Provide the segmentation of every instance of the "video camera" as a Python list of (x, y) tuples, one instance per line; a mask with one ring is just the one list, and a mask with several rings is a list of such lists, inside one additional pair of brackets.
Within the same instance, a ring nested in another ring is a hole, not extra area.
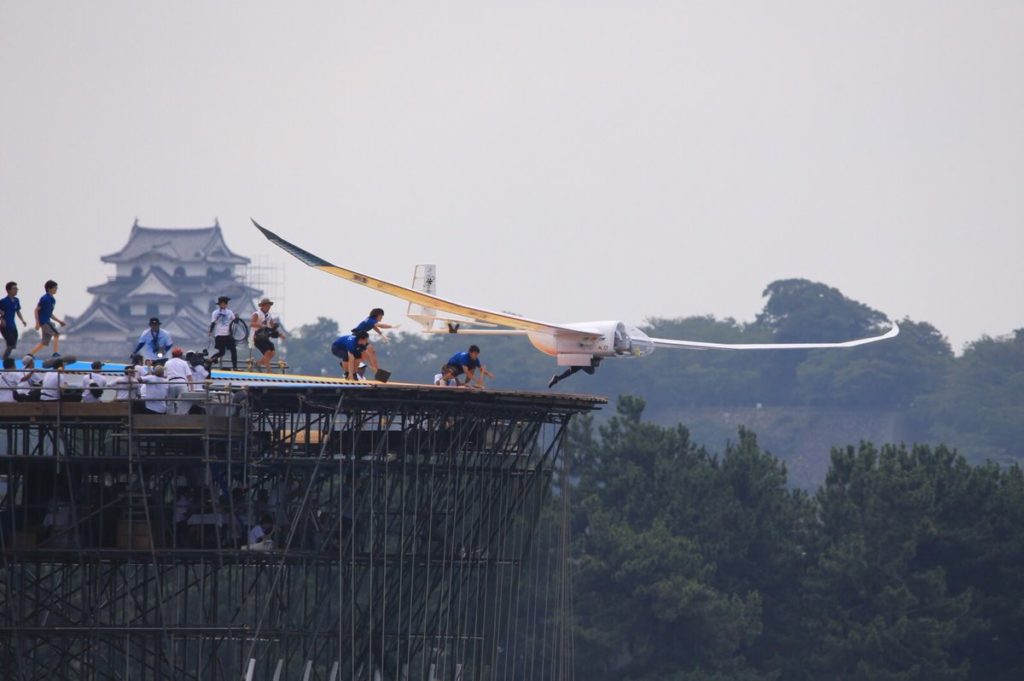
[(209, 351), (205, 348), (200, 351), (191, 351), (185, 354), (185, 359), (187, 363), (193, 367), (201, 365), (205, 365), (208, 359)]

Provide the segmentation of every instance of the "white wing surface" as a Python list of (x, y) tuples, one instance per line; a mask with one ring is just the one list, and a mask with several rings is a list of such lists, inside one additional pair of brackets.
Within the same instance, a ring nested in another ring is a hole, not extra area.
[(520, 330), (544, 333), (566, 338), (590, 338), (601, 333), (597, 330), (591, 331), (534, 320), (515, 315), (478, 308), (450, 301), (430, 294), (353, 271), (333, 264), (285, 240), (263, 227), (253, 220), (253, 224), (274, 244), (310, 266), (336, 276), (418, 305), (427, 308), (458, 315), (483, 323), (494, 324)]
[(822, 343), (774, 343), (736, 344), (651, 338), (655, 346), (671, 348), (707, 349), (744, 350), (771, 350), (848, 348), (872, 343), (896, 337), (899, 333), (899, 326), (894, 322), (892, 328), (884, 334), (880, 335), (847, 341)]

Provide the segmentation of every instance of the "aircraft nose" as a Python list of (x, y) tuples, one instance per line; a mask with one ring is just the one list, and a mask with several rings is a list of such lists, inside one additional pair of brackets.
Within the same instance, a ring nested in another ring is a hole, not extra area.
[(635, 327), (631, 327), (628, 331), (628, 335), (630, 342), (630, 353), (636, 357), (642, 357), (647, 356), (654, 352), (655, 346), (649, 336), (641, 330)]

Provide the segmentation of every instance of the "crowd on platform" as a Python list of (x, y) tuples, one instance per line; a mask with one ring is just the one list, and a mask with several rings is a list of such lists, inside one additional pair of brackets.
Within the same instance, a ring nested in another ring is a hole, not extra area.
[[(59, 351), (61, 329), (67, 323), (54, 315), (58, 283), (49, 279), (34, 311), (34, 328), (40, 332), (40, 341), (22, 358), (22, 368), (18, 371), (12, 356), (19, 339), (18, 322), (27, 327), (18, 295), (18, 283), (11, 281), (6, 284), (6, 296), (0, 299), (0, 327), (5, 345), (0, 383), (0, 402), (81, 399), (84, 403), (101, 401), (105, 390), (115, 390), (114, 400), (131, 400), (140, 412), (186, 414), (190, 407), (181, 397), (184, 393), (201, 389), (215, 364), (226, 370), (224, 357), (230, 356), (231, 370), (238, 370), (237, 334), (244, 338), (252, 331), (254, 347), (262, 354), (253, 368), (262, 372), (268, 371), (277, 350), (274, 340), (285, 337), (280, 321), (271, 311), (274, 302), (264, 297), (246, 325), (229, 307), (230, 297), (221, 295), (211, 315), (208, 336), (213, 342), (215, 353), (186, 353), (174, 345), (172, 337), (161, 325), (159, 317), (150, 318), (149, 327), (140, 335), (122, 376), (112, 379), (103, 372), (103, 362), (93, 362), (89, 373), (79, 380), (70, 378), (63, 370), (65, 362)], [(345, 378), (365, 381), (367, 364), (377, 380), (386, 380), (390, 374), (380, 368), (376, 351), (369, 340), (370, 331), (376, 332), (382, 342), (389, 340), (382, 330), (394, 327), (383, 322), (383, 308), (374, 308), (367, 317), (332, 343), (330, 351), (338, 360)], [(473, 344), (467, 350), (454, 354), (434, 377), (434, 385), (449, 387), (483, 386), (484, 377), (495, 377), (480, 361), (480, 348)], [(37, 354), (52, 345), (52, 355), (37, 369)], [(239, 322), (243, 327), (240, 335), (236, 329)]]

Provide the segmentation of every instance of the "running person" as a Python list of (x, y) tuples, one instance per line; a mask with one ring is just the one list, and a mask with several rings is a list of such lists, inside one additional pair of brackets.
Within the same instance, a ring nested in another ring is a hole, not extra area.
[[(480, 348), (474, 344), (469, 347), (468, 351), (459, 352), (454, 355), (448, 360), (448, 364), (453, 367), (455, 376), (466, 375), (464, 385), (468, 385), (475, 380), (478, 387), (484, 387), (483, 380), (485, 376), (495, 378), (494, 374), (486, 369), (479, 360)], [(479, 376), (476, 375), (476, 369), (479, 369)]]
[(261, 359), (256, 363), (256, 367), (262, 367), (265, 371), (270, 369), (270, 363), (276, 352), (276, 347), (271, 340), (276, 337), (286, 338), (280, 327), (280, 322), (278, 318), (271, 314), (270, 309), (274, 303), (268, 298), (264, 298), (259, 302), (258, 309), (252, 316), (250, 320), (250, 328), (254, 330), (253, 337), (254, 346), (262, 353)]
[[(340, 365), (344, 373), (345, 378), (358, 376), (358, 364), (368, 346), (368, 332), (363, 331), (345, 336), (339, 336), (331, 346), (331, 353), (340, 359)], [(374, 358), (367, 355), (371, 367), (375, 372), (379, 369)]]
[(54, 296), (58, 289), (58, 283), (49, 279), (44, 285), (45, 293), (40, 299), (35, 309), (35, 328), (41, 332), (41, 341), (28, 353), (33, 357), (53, 340), (53, 357), (59, 357), (59, 332), (55, 323), (65, 326), (66, 322), (56, 317), (53, 313), (56, 301)]
[(2, 318), (2, 335), (6, 346), (3, 355), (3, 359), (9, 358), (12, 352), (16, 347), (19, 335), (15, 317), (21, 321), (22, 326), (27, 326), (21, 311), (20, 301), (17, 296), (18, 286), (16, 282), (11, 281), (6, 284), (6, 296), (0, 300), (0, 318)]
[(237, 370), (237, 353), (236, 344), (231, 332), (231, 324), (237, 316), (228, 307), (231, 298), (224, 296), (220, 296), (217, 301), (218, 307), (212, 313), (208, 335), (213, 337), (216, 351), (210, 358), (211, 362), (220, 360), (226, 352), (230, 352), (233, 370)]
[[(382, 342), (388, 342), (388, 338), (383, 333), (382, 329), (389, 329), (394, 327), (381, 321), (384, 315), (383, 308), (374, 308), (370, 312), (368, 317), (351, 330), (354, 335), (363, 332), (369, 334), (370, 331), (376, 331), (380, 337)], [(365, 352), (366, 356), (370, 360), (371, 366), (377, 366), (377, 359), (375, 350), (372, 345), (368, 345)]]

